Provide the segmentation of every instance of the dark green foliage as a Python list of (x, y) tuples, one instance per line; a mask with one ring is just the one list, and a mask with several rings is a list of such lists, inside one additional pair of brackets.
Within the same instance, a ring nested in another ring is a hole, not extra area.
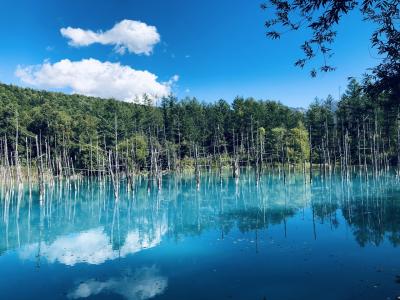
[(328, 63), (333, 53), (331, 47), (337, 35), (336, 27), (347, 14), (354, 10), (358, 10), (362, 16), (363, 21), (372, 23), (375, 27), (370, 39), (372, 44), (382, 59), (366, 78), (366, 90), (371, 94), (377, 95), (385, 91), (391, 95), (391, 100), (399, 102), (400, 94), (400, 32), (399, 28), (400, 10), (400, 0), (394, 0), (277, 0), (268, 0), (260, 6), (269, 13), (269, 18), (265, 23), (267, 37), (274, 39), (280, 38), (283, 33), (290, 31), (296, 31), (300, 29), (308, 29), (310, 36), (306, 37), (304, 42), (301, 46), (304, 56), (295, 62), (296, 66), (303, 68), (307, 62), (319, 55), (323, 55), (323, 63), (320, 67), (311, 69), (311, 75), (315, 77), (318, 72), (330, 72), (336, 68)]
[[(266, 129), (266, 140), (273, 127), (283, 127), (289, 129), (296, 127), (299, 121), (304, 121), (304, 114), (273, 101), (259, 101), (252, 99), (236, 98), (232, 105), (223, 100), (210, 104), (203, 103), (194, 98), (179, 100), (171, 96), (162, 100), (159, 106), (133, 104), (109, 99), (104, 99), (27, 89), (1, 84), (0, 89), (0, 136), (7, 136), (9, 146), (12, 152), (15, 141), (16, 117), (17, 111), (21, 137), (19, 141), (20, 149), (24, 149), (25, 136), (32, 139), (36, 136), (48, 141), (52, 149), (67, 148), (70, 156), (76, 161), (77, 167), (83, 168), (89, 165), (90, 151), (94, 152), (100, 149), (115, 149), (115, 132), (117, 128), (117, 139), (120, 144), (122, 152), (133, 149), (129, 153), (137, 157), (137, 166), (145, 167), (148, 156), (143, 153), (143, 147), (149, 147), (149, 137), (155, 138), (161, 146), (165, 161), (167, 155), (164, 150), (175, 151), (178, 158), (193, 157), (193, 146), (198, 144), (202, 156), (218, 153), (230, 154), (233, 150), (233, 131), (237, 137), (237, 145), (239, 140), (246, 148), (255, 147), (251, 138), (251, 130), (261, 127)], [(136, 154), (137, 149), (130, 147), (139, 140), (140, 151)]]
[(107, 152), (118, 150), (121, 163), (131, 168), (148, 169), (153, 151), (157, 154), (158, 164), (163, 168), (173, 169), (188, 162), (187, 158), (194, 158), (195, 148), (204, 163), (209, 156), (221, 162), (236, 155), (240, 164), (299, 164), (309, 160), (311, 136), (311, 155), (314, 163), (334, 165), (343, 161), (344, 149), (348, 149), (346, 164), (358, 164), (375, 162), (396, 164), (400, 155), (399, 107), (385, 92), (373, 99), (356, 80), (351, 80), (345, 93), (338, 103), (329, 95), (326, 100), (315, 100), (306, 111), (290, 108), (274, 101), (237, 98), (230, 104), (223, 100), (212, 103), (203, 103), (194, 98), (179, 100), (172, 96), (162, 99), (159, 106), (133, 104), (110, 99), (104, 99), (35, 90), (0, 84), (0, 136), (3, 142), (6, 136), (11, 162), (15, 143), (17, 121), (19, 126), (18, 150), (21, 162), (25, 159), (26, 138), (31, 145), (31, 157), (36, 158), (35, 135), (42, 141), (42, 148), (46, 142), (54, 155), (71, 158), (76, 169), (96, 169), (95, 165), (104, 167), (108, 158)]

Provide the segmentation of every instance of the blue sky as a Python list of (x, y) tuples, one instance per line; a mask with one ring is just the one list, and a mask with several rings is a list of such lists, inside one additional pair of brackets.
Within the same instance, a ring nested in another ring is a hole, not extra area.
[[(180, 97), (193, 96), (205, 101), (215, 101), (222, 98), (230, 102), (236, 96), (278, 100), (293, 107), (306, 107), (315, 97), (338, 96), (339, 88), (344, 91), (348, 76), (360, 77), (370, 67), (377, 63), (369, 42), (370, 34), (373, 28), (368, 24), (362, 22), (359, 14), (355, 12), (345, 18), (338, 30), (338, 37), (334, 46), (335, 54), (331, 62), (338, 68), (336, 72), (320, 75), (315, 79), (310, 78), (308, 69), (302, 70), (294, 67), (293, 62), (302, 55), (299, 46), (304, 39), (306, 32), (298, 32), (284, 36), (279, 42), (266, 39), (263, 24), (267, 16), (260, 8), (260, 0), (220, 0), (188, 1), (178, 0), (162, 1), (158, 0), (134, 1), (103, 1), (81, 0), (55, 1), (1, 0), (0, 23), (0, 34), (2, 42), (0, 49), (0, 82), (66, 91), (72, 91), (68, 86), (59, 86), (55, 83), (45, 84), (38, 79), (39, 75), (28, 69), (31, 65), (42, 65), (47, 61), (52, 68), (49, 76), (60, 70), (52, 65), (65, 59), (76, 62), (91, 58), (100, 64), (107, 61), (129, 67), (135, 70), (146, 70), (157, 77), (157, 88), (168, 88)], [(117, 53), (112, 45), (97, 43), (79, 47), (68, 45), (69, 39), (60, 33), (60, 29), (69, 27), (95, 31), (107, 31), (122, 20), (140, 21), (149, 26), (154, 26), (160, 38), (152, 47), (151, 55), (133, 53), (126, 50), (124, 54)], [(25, 77), (16, 75), (17, 65), (25, 71)]]

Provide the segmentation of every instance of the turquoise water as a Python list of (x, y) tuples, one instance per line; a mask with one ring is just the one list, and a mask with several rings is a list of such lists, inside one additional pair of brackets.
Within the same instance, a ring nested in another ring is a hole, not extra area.
[(299, 175), (289, 175), (285, 184), (278, 174), (265, 174), (257, 186), (251, 174), (244, 174), (237, 183), (234, 179), (209, 175), (202, 176), (199, 190), (191, 177), (164, 176), (161, 190), (155, 188), (148, 192), (146, 180), (138, 181), (133, 191), (128, 191), (122, 183), (120, 200), (115, 203), (111, 186), (94, 181), (58, 183), (48, 188), (42, 204), (35, 189), (30, 196), (29, 189), (7, 191), (3, 188), (0, 195), (0, 299), (124, 299), (128, 300), (165, 299), (395, 299), (400, 295), (400, 185), (395, 177), (388, 176), (375, 180), (356, 177), (347, 183), (339, 177), (325, 178), (315, 177), (311, 185)]

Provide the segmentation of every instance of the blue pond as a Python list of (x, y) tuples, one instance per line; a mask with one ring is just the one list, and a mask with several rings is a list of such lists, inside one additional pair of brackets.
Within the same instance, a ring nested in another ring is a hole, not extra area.
[(243, 174), (238, 182), (227, 176), (204, 174), (198, 189), (193, 178), (186, 176), (164, 176), (161, 189), (154, 188), (149, 191), (147, 181), (139, 178), (131, 191), (122, 183), (119, 202), (114, 200), (111, 184), (93, 180), (58, 182), (48, 186), (43, 201), (39, 200), (38, 191), (25, 186), (18, 189), (0, 188), (0, 299), (118, 299), (133, 300), (156, 299), (267, 299), (397, 299), (400, 295), (400, 184), (395, 176), (385, 175), (377, 179), (355, 176), (349, 181), (335, 175), (329, 178), (315, 177), (312, 183), (305, 182), (301, 174), (289, 174), (285, 181), (276, 173), (265, 174), (257, 185), (251, 172)]

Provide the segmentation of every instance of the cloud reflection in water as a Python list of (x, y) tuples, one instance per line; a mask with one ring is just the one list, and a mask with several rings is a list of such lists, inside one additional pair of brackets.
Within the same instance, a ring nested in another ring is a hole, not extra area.
[(141, 300), (150, 299), (164, 292), (168, 285), (168, 281), (166, 277), (162, 276), (156, 266), (144, 267), (139, 269), (132, 275), (126, 275), (119, 278), (112, 278), (106, 281), (101, 281), (90, 279), (78, 285), (79, 286), (68, 294), (68, 298), (75, 299), (85, 298), (99, 294), (103, 292), (119, 294), (128, 300)]
[[(119, 257), (125, 257), (129, 254), (135, 253), (147, 248), (151, 248), (157, 246), (161, 241), (162, 237), (167, 229), (163, 226), (151, 235), (141, 234), (137, 231), (132, 231), (128, 232), (124, 243), (119, 250), (114, 250), (110, 242), (110, 239), (101, 227), (70, 235), (57, 237), (51, 244), (43, 243), (40, 248), (40, 256), (45, 258), (51, 263), (58, 262), (69, 266), (73, 266), (78, 263), (84, 263), (97, 265), (103, 263), (108, 260), (112, 260)], [(38, 244), (31, 244), (22, 248), (19, 252), (20, 259), (33, 259), (38, 253)]]

